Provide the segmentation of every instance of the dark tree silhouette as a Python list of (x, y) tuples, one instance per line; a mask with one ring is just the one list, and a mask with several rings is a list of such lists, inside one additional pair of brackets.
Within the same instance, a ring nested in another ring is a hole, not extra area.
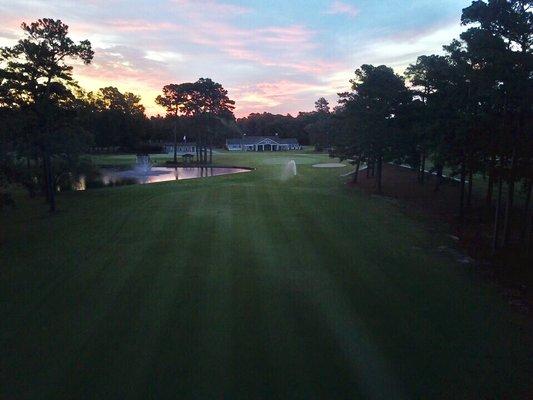
[(345, 108), (345, 113), (351, 116), (357, 125), (356, 137), (353, 138), (353, 144), (347, 146), (357, 148), (361, 153), (358, 157), (365, 157), (368, 163), (374, 163), (376, 167), (376, 189), (377, 193), (382, 193), (382, 164), (384, 159), (389, 159), (393, 156), (392, 149), (392, 143), (394, 139), (394, 135), (398, 133), (397, 114), (402, 105), (410, 101), (411, 97), (405, 85), (403, 78), (398, 75), (390, 68), (383, 65), (377, 67), (370, 65), (362, 65), (360, 69), (355, 71), (356, 78), (351, 80), (353, 92), (342, 95), (341, 101)]
[(177, 123), (179, 115), (184, 117), (185, 123), (195, 131), (197, 143), (197, 161), (207, 164), (207, 144), (211, 147), (216, 134), (215, 130), (223, 124), (234, 120), (233, 110), (235, 102), (229, 99), (227, 91), (221, 85), (208, 78), (201, 78), (193, 83), (171, 84), (163, 87), (163, 95), (157, 97), (156, 102), (166, 108), (167, 117), (174, 119), (174, 162), (177, 162)]
[(376, 175), (376, 187), (379, 192), (382, 160), (401, 161), (419, 169), (419, 182), (424, 183), (426, 163), (430, 163), (437, 174), (436, 189), (439, 187), (445, 166), (451, 171), (451, 176), (460, 176), (459, 218), (465, 224), (465, 215), (471, 211), (475, 177), (478, 173), (488, 177), (486, 196), (486, 209), (492, 208), (493, 193), (497, 193), (494, 226), (493, 246), (495, 251), (511, 245), (513, 218), (516, 187), (522, 188), (524, 202), (522, 224), (518, 237), (527, 250), (531, 248), (533, 221), (530, 205), (533, 181), (532, 109), (531, 100), (533, 55), (531, 51), (533, 25), (532, 2), (513, 0), (476, 1), (463, 10), (462, 23), (470, 27), (460, 37), (444, 47), (445, 55), (422, 56), (407, 69), (405, 75), (410, 80), (411, 88), (407, 94), (402, 80), (386, 67), (361, 66), (352, 82), (352, 92), (340, 94), (339, 106), (335, 113), (334, 153), (342, 159), (349, 159), (357, 166), (353, 176), (356, 182), (360, 163), (365, 160), (368, 166), (367, 175)]
[[(507, 195), (503, 228), (502, 246), (506, 247), (509, 243), (516, 183), (520, 180), (524, 181), (525, 192), (531, 191), (532, 159), (533, 147), (531, 137), (531, 99), (533, 58), (532, 54), (533, 32), (533, 17), (531, 1), (515, 0), (491, 0), (487, 2), (479, 0), (463, 10), (461, 22), (471, 27), (460, 36), (465, 43), (468, 52), (475, 63), (476, 78), (481, 81), (488, 101), (485, 114), (493, 124), (501, 129), (492, 131), (495, 138), (487, 141), (486, 156), (490, 161), (490, 175), (497, 175), (500, 187), (502, 178), (507, 181)], [(499, 246), (498, 231), (500, 211), (496, 210), (494, 248)], [(525, 205), (524, 220), (529, 222), (529, 199)], [(497, 203), (501, 204), (500, 194)]]
[(324, 97), (320, 97), (315, 103), (315, 109), (317, 112), (324, 113), (328, 113), (330, 112), (329, 103)]
[(26, 37), (20, 40), (15, 46), (2, 48), (0, 52), (4, 66), (2, 74), (2, 86), (0, 104), (23, 111), (26, 117), (34, 120), (32, 137), (27, 139), (39, 153), (43, 161), (48, 199), (51, 211), (55, 211), (55, 189), (52, 162), (54, 151), (54, 144), (61, 143), (58, 126), (65, 114), (61, 110), (72, 105), (74, 98), (73, 90), (77, 86), (72, 77), (72, 66), (67, 64), (67, 60), (80, 59), (86, 64), (90, 63), (93, 57), (93, 52), (89, 41), (82, 41), (76, 44), (68, 35), (68, 26), (60, 20), (43, 18), (29, 25), (25, 23), (21, 25)]
[(129, 92), (122, 93), (115, 87), (106, 87), (100, 89), (95, 93), (91, 92), (87, 94), (87, 101), (93, 110), (89, 128), (94, 134), (96, 147), (107, 147), (111, 146), (131, 150), (137, 148), (145, 135), (146, 126), (145, 107), (140, 103), (141, 97)]

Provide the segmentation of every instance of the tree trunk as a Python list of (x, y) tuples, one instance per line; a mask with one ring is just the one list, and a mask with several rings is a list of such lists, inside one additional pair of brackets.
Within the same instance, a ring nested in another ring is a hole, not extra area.
[(439, 191), (440, 187), (441, 183), (442, 185), (443, 166), (441, 165), (437, 165), (436, 168), (436, 179), (434, 191)]
[(50, 154), (47, 150), (45, 157), (46, 157), (47, 182), (48, 192), (48, 198), (50, 207), (49, 210), (51, 212), (55, 212), (56, 210), (55, 191), (55, 187), (53, 175), (53, 169)]
[(371, 164), (371, 163), (370, 159), (367, 158), (366, 164), (367, 162), (366, 176), (367, 180), (370, 176)]
[(382, 193), (382, 155), (378, 156), (376, 160), (377, 174), (376, 178), (377, 186), (377, 193), (380, 194)]
[(212, 156), (213, 154), (212, 145), (210, 145), (209, 150), (209, 164), (212, 164)]
[(461, 223), (465, 222), (464, 221), (464, 214), (465, 192), (466, 169), (466, 168), (464, 160), (461, 165), (460, 186), (460, 201), (459, 218)]
[(359, 170), (360, 166), (360, 160), (359, 158), (356, 164), (356, 168), (354, 172), (353, 179), (353, 183), (357, 183)]
[(498, 179), (498, 192), (496, 202), (494, 222), (494, 226), (492, 246), (493, 254), (495, 254), (498, 249), (500, 222), (501, 207), (502, 189), (502, 181), (501, 170)]
[(524, 213), (524, 224), (521, 236), (521, 241), (524, 245), (525, 244), (528, 228), (530, 218), (529, 215), (529, 209), (531, 200), (532, 184), (532, 180), (528, 180), (527, 184), (526, 185), (526, 196), (523, 215)]
[(533, 246), (533, 214), (529, 219), (527, 223), (528, 227), (526, 229), (527, 231), (525, 240), (526, 254), (529, 257), (531, 253), (531, 250)]
[(469, 173), (468, 180), (468, 184), (467, 203), (467, 207), (470, 208), (472, 204), (472, 197), (473, 179), (473, 173), (471, 170)]
[(485, 201), (487, 206), (489, 210), (490, 209), (492, 205), (493, 192), (494, 182), (495, 156), (491, 156), (490, 160), (488, 177), (488, 181), (486, 197)]
[(48, 180), (48, 170), (45, 152), (43, 150), (42, 160), (42, 164), (43, 172), (42, 170), (43, 176), (43, 184), (42, 189), (44, 193), (46, 202), (49, 203), (50, 199), (49, 189)]
[(511, 163), (511, 169), (509, 177), (507, 199), (505, 213), (504, 231), (503, 242), (503, 247), (507, 247), (509, 243), (510, 239), (511, 227), (513, 211), (514, 198), (515, 184), (514, 180), (515, 158), (514, 153)]
[(174, 164), (177, 164), (177, 123), (178, 122), (174, 121), (173, 128), (174, 141), (174, 145), (173, 160)]
[(419, 180), (422, 185), (423, 185), (425, 180), (425, 171), (426, 157), (425, 152), (422, 152), (421, 155), (421, 162)]

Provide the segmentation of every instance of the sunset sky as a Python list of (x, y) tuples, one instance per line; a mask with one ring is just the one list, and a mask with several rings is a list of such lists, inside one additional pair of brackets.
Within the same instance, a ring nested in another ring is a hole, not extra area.
[(196, 80), (200, 77), (208, 77), (222, 84), (236, 102), (236, 116), (241, 117), (253, 112), (292, 113), (311, 110), (316, 99), (322, 95), (335, 104), (336, 93), (347, 90), (354, 70), (364, 63), (390, 65), (400, 72), (419, 55), (441, 52), (441, 46), (449, 42), (464, 29), (460, 25), (461, 10), (470, 4), (470, 0), (322, 0), (249, 0), (155, 0), (151, 1), (99, 0), (0, 0), (0, 46), (12, 45), (21, 35), (20, 23), (32, 21), (42, 17), (61, 19), (70, 26), (71, 36), (76, 40), (89, 39), (95, 51), (93, 63), (88, 66), (76, 66), (74, 74), (84, 88), (92, 90), (111, 85), (140, 95), (149, 115), (164, 112), (153, 102), (163, 85)]

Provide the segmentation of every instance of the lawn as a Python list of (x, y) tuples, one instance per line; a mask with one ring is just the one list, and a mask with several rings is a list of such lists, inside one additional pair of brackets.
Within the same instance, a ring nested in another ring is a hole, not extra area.
[[(136, 185), (59, 194), (57, 215), (49, 215), (41, 200), (20, 200), (18, 208), (0, 213), (0, 320), (1, 398), (145, 398), (246, 399), (275, 398), (308, 399), (525, 398), (531, 370), (531, 346), (527, 320), (505, 304), (497, 289), (438, 248), (453, 245), (446, 235), (432, 232), (400, 212), (392, 202), (348, 188), (340, 176), (350, 169), (312, 169), (312, 163), (329, 161), (326, 155), (278, 153), (236, 154), (217, 152), (213, 158), (218, 164), (256, 167), (251, 173), (148, 185)], [(282, 180), (284, 164), (292, 158), (297, 162), (298, 177)], [(132, 156), (98, 157), (100, 163), (129, 163)]]

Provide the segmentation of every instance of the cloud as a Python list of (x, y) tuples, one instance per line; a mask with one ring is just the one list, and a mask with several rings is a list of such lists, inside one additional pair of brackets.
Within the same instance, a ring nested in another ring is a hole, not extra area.
[(184, 60), (183, 54), (175, 52), (169, 51), (157, 51), (147, 50), (144, 58), (155, 61), (160, 62), (180, 62)]
[[(163, 85), (172, 82), (192, 81), (201, 76), (208, 76), (233, 89), (229, 92), (237, 102), (237, 114), (253, 109), (278, 107), (280, 111), (291, 101), (291, 111), (297, 111), (293, 107), (304, 106), (305, 94), (310, 92), (316, 81), (315, 75), (329, 75), (339, 68), (338, 61), (325, 58), (320, 48), (328, 45), (317, 39), (320, 33), (307, 27), (305, 23), (256, 23), (255, 16), (251, 24), (236, 23), (235, 19), (255, 13), (254, 9), (217, 0), (208, 0), (200, 5), (194, 0), (170, 0), (165, 3), (155, 4), (149, 13), (142, 13), (142, 5), (137, 13), (132, 14), (126, 9), (117, 9), (111, 14), (98, 14), (98, 7), (87, 8), (87, 3), (79, 3), (79, 14), (71, 7), (70, 18), (62, 18), (70, 24), (72, 35), (76, 40), (89, 38), (95, 51), (95, 58), (91, 66), (76, 65), (75, 74), (81, 84), (91, 90), (110, 85), (118, 86), (120, 90), (129, 90), (142, 95), (148, 113), (161, 112), (153, 103), (154, 94), (160, 91)], [(90, 14), (91, 18), (83, 18), (84, 13)], [(294, 78), (300, 82), (291, 83)]]
[(316, 82), (302, 82), (288, 79), (259, 82), (252, 85), (244, 85), (239, 87), (231, 88), (230, 92), (236, 95), (239, 100), (239, 108), (236, 116), (241, 117), (253, 112), (261, 112), (265, 111), (284, 114), (291, 113), (295, 115), (300, 111), (308, 110), (311, 98), (313, 102), (319, 97), (323, 96), (328, 92), (328, 88), (327, 84)]
[(428, 54), (443, 53), (442, 46), (450, 42), (454, 37), (458, 37), (460, 33), (463, 29), (458, 22), (445, 26), (435, 26), (419, 34), (402, 32), (378, 39), (368, 46), (361, 55), (368, 60), (368, 63), (383, 63), (395, 68), (398, 72), (402, 72), (411, 63), (415, 62), (418, 56)]
[(0, 30), (0, 47), (8, 46), (12, 46), (17, 43), (18, 36), (11, 31), (5, 30)]
[(234, 16), (252, 13), (252, 8), (211, 0), (204, 0), (200, 2), (192, 0), (172, 0), (172, 3), (184, 11), (189, 13), (193, 12), (196, 13), (200, 13), (205, 16), (209, 13), (219, 16)]
[(450, 14), (450, 6), (443, 6), (441, 1), (429, 6), (398, 8), (394, 14), (382, 12), (387, 2), (365, 2), (365, 14), (370, 15), (358, 24), (341, 24), (338, 18), (324, 18), (324, 14), (355, 18), (359, 12), (354, 0), (329, 0), (321, 11), (311, 8), (303, 10), (296, 2), (287, 1), (276, 3), (259, 0), (252, 1), (216, 0), (137, 0), (134, 7), (127, 7), (125, 0), (20, 0), (13, 3), (0, 0), (0, 45), (10, 45), (21, 36), (20, 23), (44, 16), (60, 18), (69, 25), (73, 40), (89, 39), (95, 51), (94, 63), (88, 66), (75, 64), (75, 76), (83, 87), (92, 90), (111, 85), (141, 95), (148, 114), (163, 113), (153, 100), (166, 83), (193, 81), (202, 76), (212, 78), (229, 90), (230, 97), (236, 101), (236, 115), (242, 116), (247, 113), (269, 111), (283, 114), (312, 109), (316, 98), (323, 96), (336, 103), (335, 94), (349, 89), (354, 70), (364, 63), (391, 65), (399, 73), (419, 55), (439, 52), (443, 44), (447, 43), (460, 32), (459, 20), (460, 8)]
[(154, 102), (155, 97), (159, 94), (164, 84), (172, 81), (176, 78), (160, 61), (147, 58), (148, 54), (156, 57), (154, 58), (169, 56), (155, 52), (146, 52), (140, 49), (126, 46), (114, 46), (110, 48), (96, 48), (94, 61), (87, 66), (77, 62), (74, 69), (74, 75), (84, 89), (94, 91), (107, 86), (114, 86), (123, 91), (129, 91), (141, 96), (142, 102), (146, 108), (147, 114), (152, 115), (164, 112)]
[(334, 0), (330, 5), (325, 14), (339, 15), (341, 14), (346, 15), (352, 18), (356, 17), (359, 13), (359, 9), (353, 5), (343, 2), (339, 0)]
[(173, 23), (165, 22), (153, 22), (147, 21), (140, 19), (134, 19), (130, 20), (112, 20), (108, 22), (109, 28), (119, 32), (155, 32), (169, 30), (180, 30), (179, 25)]
[(234, 60), (246, 61), (264, 67), (269, 67), (302, 73), (325, 73), (338, 65), (333, 61), (322, 60), (320, 55), (313, 54), (319, 47), (315, 40), (315, 32), (301, 25), (279, 26), (273, 26), (251, 29), (243, 29), (224, 23), (197, 21), (195, 30), (186, 30), (181, 40), (188, 40), (198, 45), (211, 47), (215, 51), (225, 54)]

